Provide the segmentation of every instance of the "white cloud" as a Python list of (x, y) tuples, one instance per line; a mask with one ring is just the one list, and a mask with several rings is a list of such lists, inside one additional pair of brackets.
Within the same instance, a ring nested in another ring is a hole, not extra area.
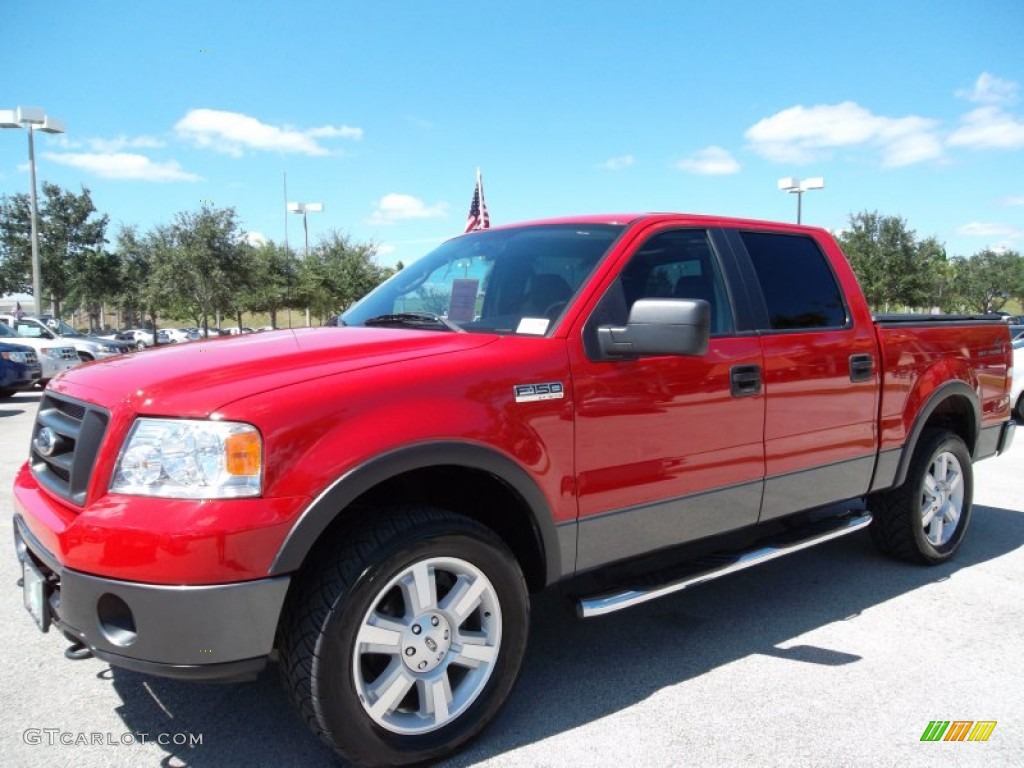
[(1024, 206), (1024, 195), (1017, 196), (1013, 196), (1006, 198), (1002, 201), (1003, 205), (1010, 206)]
[(1015, 238), (1024, 235), (1024, 230), (1008, 225), (996, 223), (980, 222), (971, 222), (961, 226), (956, 230), (957, 234), (964, 236), (992, 238)]
[(268, 238), (263, 233), (256, 231), (250, 231), (245, 233), (244, 238), (249, 245), (256, 247), (266, 244), (268, 242)]
[(363, 139), (363, 129), (346, 125), (336, 126), (329, 126), (329, 125), (311, 129), (305, 133), (310, 136), (317, 138), (347, 138), (357, 140)]
[(1017, 149), (1024, 148), (1024, 122), (994, 106), (987, 106), (972, 110), (962, 117), (960, 127), (949, 136), (948, 143), (952, 146), (961, 146), (973, 149)]
[(179, 137), (191, 141), (199, 147), (208, 148), (237, 157), (242, 156), (244, 149), (304, 154), (312, 156), (323, 156), (331, 153), (315, 139), (322, 138), (362, 138), (362, 130), (348, 126), (324, 126), (303, 131), (287, 126), (280, 127), (264, 123), (255, 118), (240, 113), (208, 109), (192, 109), (174, 127)]
[(161, 148), (166, 146), (166, 142), (159, 138), (148, 136), (128, 137), (123, 134), (111, 139), (96, 138), (72, 139), (63, 134), (50, 137), (51, 142), (55, 143), (60, 149), (76, 149), (85, 148), (98, 153), (114, 153), (127, 148)]
[(1017, 100), (1017, 92), (1019, 87), (1016, 82), (998, 78), (987, 72), (983, 72), (976, 81), (972, 89), (968, 90), (958, 90), (955, 94), (959, 97), (972, 102), (987, 104), (1011, 104)]
[(700, 175), (727, 175), (737, 173), (740, 169), (740, 165), (728, 151), (718, 146), (708, 146), (673, 164), (675, 168), (681, 170)]
[(856, 103), (847, 101), (836, 105), (794, 106), (761, 120), (746, 131), (745, 136), (753, 150), (767, 159), (781, 163), (802, 164), (829, 157), (834, 149), (867, 146), (880, 151), (882, 166), (893, 167), (920, 162), (942, 156), (942, 144), (936, 131), (938, 121), (916, 116), (895, 118), (876, 115)]
[(183, 170), (177, 161), (155, 162), (143, 155), (126, 153), (47, 153), (42, 156), (49, 161), (74, 167), (94, 174), (102, 178), (128, 180), (138, 180), (159, 182), (182, 181), (200, 181), (201, 177)]
[(376, 251), (376, 255), (381, 256), (386, 256), (394, 253), (398, 248), (394, 245), (385, 243), (378, 245)]
[(413, 219), (444, 218), (448, 208), (448, 203), (440, 202), (429, 206), (420, 199), (410, 195), (395, 193), (390, 193), (383, 196), (375, 205), (375, 209), (368, 223), (372, 224), (385, 225), (393, 224), (399, 221)]
[(599, 165), (601, 168), (612, 171), (621, 170), (634, 164), (634, 157), (630, 154), (610, 158)]

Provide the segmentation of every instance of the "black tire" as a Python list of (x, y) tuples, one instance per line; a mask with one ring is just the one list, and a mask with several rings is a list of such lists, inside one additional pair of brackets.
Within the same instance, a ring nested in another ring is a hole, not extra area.
[(962, 439), (954, 433), (944, 430), (929, 430), (922, 435), (911, 460), (906, 479), (900, 487), (869, 497), (868, 506), (874, 518), (869, 530), (874, 543), (880, 551), (895, 558), (914, 563), (939, 564), (952, 558), (963, 540), (971, 516), (973, 492), (973, 472), (970, 454)]
[[(428, 507), (404, 507), (376, 514), (374, 519), (320, 546), (293, 583), (281, 622), (279, 638), (280, 665), (286, 686), (303, 720), (340, 755), (353, 763), (367, 765), (400, 765), (440, 759), (476, 736), (496, 715), (515, 683), (527, 643), (529, 604), (524, 577), (513, 555), (491, 530), (468, 518)], [(479, 588), (481, 597), (468, 594)], [(425, 593), (422, 584), (433, 584)]]
[(1024, 423), (1024, 393), (1021, 393), (1018, 397), (1016, 404), (1015, 403), (1013, 414), (1018, 422)]
[(0, 389), (0, 398), (8, 398), (14, 396), (16, 390), (10, 389)]
[(82, 352), (78, 352), (78, 357), (82, 363), (89, 362), (94, 359), (92, 355)]

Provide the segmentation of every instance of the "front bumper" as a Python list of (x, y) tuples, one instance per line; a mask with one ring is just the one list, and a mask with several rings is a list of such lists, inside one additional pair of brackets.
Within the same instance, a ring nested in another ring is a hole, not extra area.
[(48, 623), (87, 646), (94, 655), (108, 663), (141, 672), (180, 679), (231, 681), (252, 678), (263, 668), (272, 649), (278, 620), (290, 580), (287, 576), (215, 585), (189, 586), (145, 584), (98, 577), (62, 566), (53, 554), (35, 538), (20, 515), (14, 515), (14, 541), (19, 560), (28, 562), (44, 578), (44, 632)]
[(42, 379), (48, 381), (54, 378), (61, 373), (74, 367), (81, 362), (76, 356), (74, 359), (62, 358), (57, 358), (40, 353), (38, 357), (41, 365)]

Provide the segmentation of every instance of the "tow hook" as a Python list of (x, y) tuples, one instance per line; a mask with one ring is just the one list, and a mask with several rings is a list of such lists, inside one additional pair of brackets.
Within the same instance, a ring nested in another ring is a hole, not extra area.
[(84, 660), (92, 657), (92, 651), (83, 643), (74, 639), (72, 643), (64, 652), (65, 657), (70, 660)]

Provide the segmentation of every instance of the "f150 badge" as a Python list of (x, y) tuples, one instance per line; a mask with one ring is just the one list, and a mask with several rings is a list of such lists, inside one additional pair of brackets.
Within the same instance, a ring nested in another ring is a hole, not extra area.
[(527, 402), (556, 399), (562, 399), (564, 396), (564, 388), (562, 382), (547, 382), (549, 383), (526, 384), (514, 385), (515, 402)]

